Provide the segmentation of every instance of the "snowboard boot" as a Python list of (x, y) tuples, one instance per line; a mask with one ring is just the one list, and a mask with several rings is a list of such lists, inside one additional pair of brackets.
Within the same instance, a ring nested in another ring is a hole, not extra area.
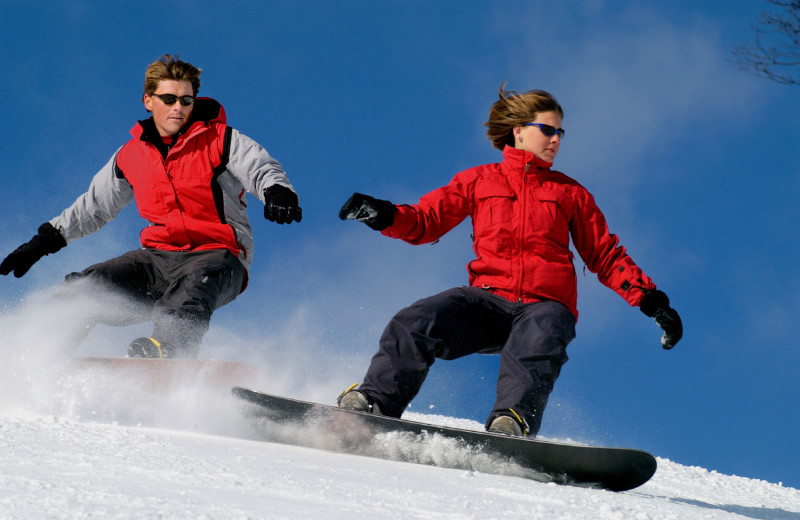
[(372, 413), (378, 415), (383, 415), (378, 404), (376, 403), (370, 403), (366, 395), (354, 389), (358, 385), (354, 384), (346, 390), (340, 394), (337, 400), (338, 407), (340, 408), (368, 413)]
[(128, 347), (128, 357), (133, 358), (167, 358), (171, 357), (170, 353), (164, 344), (151, 337), (141, 337), (132, 341)]
[(509, 410), (514, 416), (514, 417), (507, 415), (500, 415), (493, 420), (488, 429), (489, 432), (518, 437), (526, 436), (528, 431), (527, 425), (514, 410)]

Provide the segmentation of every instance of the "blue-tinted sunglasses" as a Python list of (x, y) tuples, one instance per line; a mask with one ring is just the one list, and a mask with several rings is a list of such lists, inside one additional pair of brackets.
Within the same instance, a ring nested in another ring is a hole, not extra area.
[(565, 134), (565, 130), (548, 125), (540, 123), (528, 123), (522, 126), (537, 126), (544, 135), (548, 137), (551, 137), (556, 134), (558, 135), (559, 139), (563, 139)]

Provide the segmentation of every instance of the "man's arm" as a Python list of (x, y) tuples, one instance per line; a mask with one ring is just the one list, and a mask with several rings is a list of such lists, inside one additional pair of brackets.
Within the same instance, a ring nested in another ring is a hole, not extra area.
[(115, 165), (117, 153), (115, 153), (105, 166), (94, 176), (87, 191), (76, 199), (76, 201), (59, 215), (48, 222), (53, 226), (58, 229), (68, 244), (75, 240), (89, 235), (97, 231), (117, 216), (121, 210), (133, 201), (133, 189), (126, 179), (117, 176)]
[(21, 277), (43, 256), (57, 252), (72, 241), (95, 232), (116, 216), (133, 198), (133, 192), (129, 183), (123, 178), (118, 178), (115, 174), (115, 153), (111, 160), (95, 175), (88, 190), (58, 216), (40, 226), (37, 234), (31, 240), (20, 246), (0, 263), (0, 274), (5, 275), (13, 272), (16, 277)]
[(266, 219), (282, 224), (301, 221), (302, 213), (296, 193), (280, 163), (255, 141), (231, 127), (230, 152), (227, 168), (245, 187), (248, 191), (265, 203), (264, 215)]

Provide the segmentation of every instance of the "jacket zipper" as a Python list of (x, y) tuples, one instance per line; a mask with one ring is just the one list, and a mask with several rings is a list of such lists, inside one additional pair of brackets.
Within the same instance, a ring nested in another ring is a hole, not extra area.
[[(185, 212), (179, 199), (177, 190), (175, 186), (173, 177), (170, 173), (167, 167), (167, 158), (164, 158), (164, 169), (172, 190), (178, 212), (181, 219), (181, 224), (189, 242), (191, 250), (194, 248), (194, 242), (188, 231), (185, 221)], [(169, 156), (168, 152), (167, 156)]]
[(521, 199), (520, 230), (518, 238), (518, 251), (519, 275), (517, 291), (518, 302), (522, 302), (523, 289), (525, 273), (524, 270), (524, 240), (526, 227), (527, 193), (527, 178), (530, 167), (530, 163), (526, 163), (521, 185), (520, 198)]

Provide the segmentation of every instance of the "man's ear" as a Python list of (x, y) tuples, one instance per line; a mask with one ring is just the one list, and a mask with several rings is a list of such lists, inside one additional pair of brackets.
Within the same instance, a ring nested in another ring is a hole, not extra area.
[(143, 103), (145, 107), (148, 112), (152, 112), (152, 96), (150, 96), (145, 93), (144, 95), (143, 93)]

